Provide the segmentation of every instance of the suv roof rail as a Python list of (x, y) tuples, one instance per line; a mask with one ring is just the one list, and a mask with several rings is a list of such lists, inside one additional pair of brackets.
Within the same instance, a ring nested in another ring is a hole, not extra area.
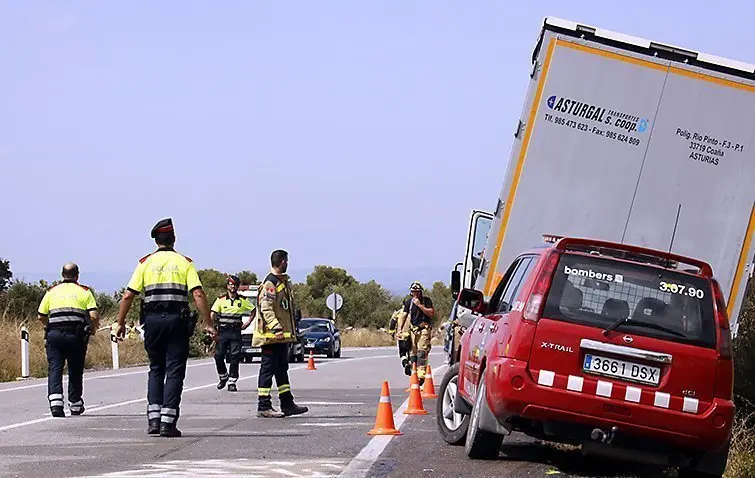
[(712, 267), (705, 261), (673, 253), (637, 246), (601, 240), (571, 237), (566, 237), (548, 234), (543, 236), (545, 241), (554, 243), (554, 248), (561, 251), (570, 250), (587, 253), (597, 253), (635, 262), (647, 263), (666, 268), (679, 270), (680, 265), (694, 266), (697, 270), (681, 269), (682, 272), (693, 273), (708, 278), (713, 276)]

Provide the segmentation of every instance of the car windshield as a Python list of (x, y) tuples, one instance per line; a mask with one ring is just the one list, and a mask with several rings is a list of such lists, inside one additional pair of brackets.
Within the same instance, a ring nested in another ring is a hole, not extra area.
[(303, 331), (310, 332), (329, 332), (329, 328), (326, 322), (319, 321), (305, 320), (301, 320), (299, 323), (299, 329)]
[(561, 258), (545, 303), (544, 317), (598, 327), (604, 329), (614, 326), (616, 330), (713, 348), (716, 341), (712, 291), (709, 280), (689, 274), (675, 272), (651, 266), (592, 256), (565, 254)]

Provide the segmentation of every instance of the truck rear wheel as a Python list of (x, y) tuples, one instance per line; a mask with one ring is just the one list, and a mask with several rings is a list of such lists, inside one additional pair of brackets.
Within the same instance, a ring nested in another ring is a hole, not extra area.
[(444, 441), (452, 445), (462, 445), (467, 435), (467, 431), (470, 419), (469, 415), (461, 414), (454, 411), (454, 401), (458, 392), (458, 385), (459, 364), (455, 363), (449, 368), (440, 384), (439, 390), (440, 402), (436, 407), (436, 415), (439, 432)]

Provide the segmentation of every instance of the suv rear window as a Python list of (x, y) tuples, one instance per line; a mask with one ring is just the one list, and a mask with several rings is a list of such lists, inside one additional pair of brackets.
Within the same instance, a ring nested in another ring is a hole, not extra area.
[(708, 280), (689, 274), (665, 270), (657, 267), (586, 255), (565, 254), (560, 258), (546, 302), (544, 316), (549, 318), (586, 325), (605, 328), (622, 319), (629, 320), (615, 330), (712, 348), (716, 339), (712, 289)]

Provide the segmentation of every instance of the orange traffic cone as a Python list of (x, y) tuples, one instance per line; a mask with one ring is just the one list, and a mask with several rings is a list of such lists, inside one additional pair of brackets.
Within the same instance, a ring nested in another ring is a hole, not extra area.
[(422, 392), (421, 394), (422, 398), (434, 399), (439, 398), (435, 390), (431, 368), (428, 362), (426, 366), (426, 374)]
[(421, 415), (428, 414), (428, 412), (423, 408), (422, 399), (419, 386), (419, 381), (415, 370), (411, 377), (410, 393), (409, 398), (409, 403), (407, 408), (404, 412), (404, 414)]
[(388, 382), (384, 381), (382, 386), (381, 395), (379, 401), (374, 428), (368, 432), (368, 435), (403, 435), (400, 431), (395, 428), (391, 401)]
[(310, 351), (310, 354), (308, 363), (307, 370), (317, 370), (315, 366), (314, 358), (313, 355), (313, 351)]

